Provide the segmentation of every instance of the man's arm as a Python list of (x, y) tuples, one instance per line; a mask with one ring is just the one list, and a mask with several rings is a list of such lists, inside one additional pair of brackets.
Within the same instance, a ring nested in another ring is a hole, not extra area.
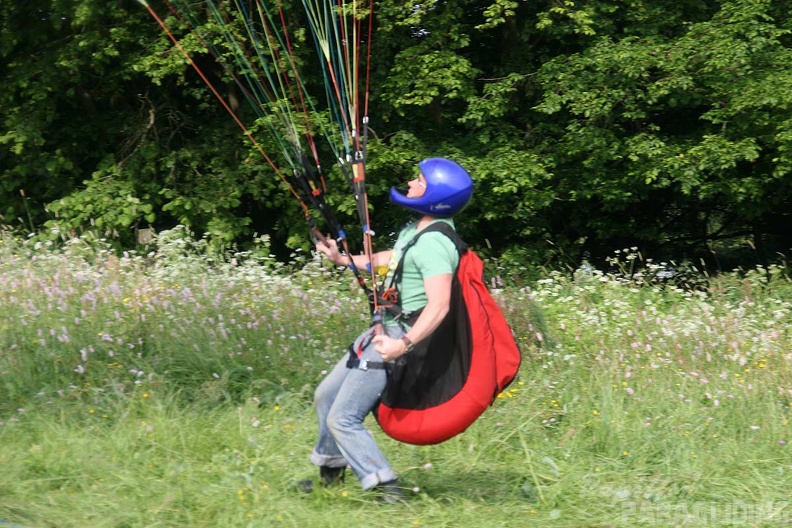
[[(351, 259), (357, 269), (365, 269), (369, 262), (367, 255), (342, 255), (339, 250), (337, 243), (334, 239), (328, 238), (324, 244), (320, 242), (316, 244), (316, 249), (327, 257), (326, 258), (335, 264), (340, 266), (349, 265)], [(372, 266), (375, 268), (388, 265), (392, 251), (388, 250), (379, 252), (372, 254)]]
[[(424, 286), (427, 297), (427, 303), (421, 312), (418, 319), (405, 336), (414, 344), (428, 337), (438, 328), (450, 309), (451, 290), (453, 278), (453, 274), (439, 274), (424, 280)], [(405, 353), (408, 345), (401, 339), (393, 339), (386, 335), (378, 335), (373, 340), (375, 348), (385, 362), (396, 359)]]

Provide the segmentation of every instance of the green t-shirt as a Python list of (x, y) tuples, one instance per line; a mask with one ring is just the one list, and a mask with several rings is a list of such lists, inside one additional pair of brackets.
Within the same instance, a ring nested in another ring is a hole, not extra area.
[[(404, 254), (405, 260), (402, 271), (401, 283), (396, 285), (399, 291), (402, 309), (406, 312), (412, 312), (426, 305), (427, 298), (424, 286), (424, 280), (437, 275), (455, 273), (459, 260), (459, 256), (455, 245), (447, 236), (439, 232), (434, 231), (422, 235), (415, 244)], [(393, 275), (402, 256), (404, 246), (418, 233), (417, 228), (418, 221), (414, 221), (403, 228), (396, 241), (388, 267), (388, 271), (385, 281), (386, 288), (391, 286)], [(453, 219), (438, 219), (432, 222), (445, 222), (454, 227)]]

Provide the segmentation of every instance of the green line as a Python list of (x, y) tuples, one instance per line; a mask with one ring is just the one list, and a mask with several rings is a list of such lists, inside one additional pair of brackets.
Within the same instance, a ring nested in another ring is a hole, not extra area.
[[(311, 33), (324, 64), (323, 72), (329, 115), (319, 111), (308, 93), (285, 35), (288, 29), (281, 17), (281, 5), (259, 0), (234, 0), (227, 9), (218, 0), (209, 0), (199, 4), (186, 0), (171, 0), (170, 4), (190, 31), (209, 49), (228, 74), (238, 85), (258, 118), (256, 122), (262, 131), (267, 129), (293, 169), (301, 165), (300, 158), (314, 134), (323, 137), (336, 159), (340, 159), (342, 150), (350, 156), (360, 111), (357, 107), (361, 89), (357, 82), (360, 61), (356, 50), (360, 36), (357, 21), (360, 11), (356, 2), (325, 0), (302, 0)], [(332, 86), (331, 70), (337, 84), (338, 93)], [(147, 0), (138, 0), (145, 6)]]

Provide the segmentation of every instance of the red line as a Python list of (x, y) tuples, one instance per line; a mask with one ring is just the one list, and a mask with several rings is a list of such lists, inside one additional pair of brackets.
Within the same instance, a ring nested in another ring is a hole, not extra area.
[[(297, 70), (293, 51), (290, 40), (284, 13), (282, 9), (282, 5), (279, 0), (277, 4), (282, 26), (284, 31), (284, 37), (293, 72), (295, 77), (297, 93), (299, 97), (300, 105), (298, 106), (295, 100), (295, 106), (301, 109), (304, 118), (306, 129), (305, 136), (314, 157), (317, 166), (321, 165), (315, 142), (311, 133), (311, 123), (304, 95)], [(288, 78), (284, 73), (284, 79), (291, 90), (291, 84), (288, 80)], [(322, 180), (323, 186), (325, 182)]]
[(298, 198), (306, 214), (309, 214), (308, 208), (302, 201), (300, 196), (288, 182), (277, 166), (258, 143), (233, 110), (222, 97), (217, 90), (204, 74), (165, 24), (151, 7), (146, 5), (149, 12), (174, 44), (210, 89), (215, 96), (241, 129), (247, 137), (269, 164), (294, 196)]
[[(362, 23), (356, 19), (352, 22), (356, 27), (356, 33), (358, 37), (354, 44), (354, 57), (352, 77), (353, 79), (353, 107), (355, 110), (356, 128), (358, 131), (358, 136), (356, 139), (357, 146), (359, 149), (360, 139), (360, 127), (359, 96), (359, 71), (360, 49), (360, 40), (362, 36), (360, 31)], [(356, 2), (358, 0), (352, 0)]]
[(371, 50), (372, 46), (373, 36), (374, 1), (375, 0), (370, 0), (369, 23), (369, 28), (367, 47), (366, 81), (365, 90), (364, 117), (368, 116), (369, 93), (370, 85)]

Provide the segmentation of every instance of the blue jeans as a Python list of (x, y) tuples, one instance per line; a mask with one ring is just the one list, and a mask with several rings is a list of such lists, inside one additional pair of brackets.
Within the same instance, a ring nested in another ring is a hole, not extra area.
[[(350, 466), (359, 479), (364, 490), (370, 489), (378, 484), (396, 479), (396, 475), (370, 434), (363, 425), (364, 418), (377, 406), (387, 381), (386, 371), (381, 369), (362, 370), (358, 368), (352, 369), (345, 367), (350, 354), (346, 354), (315, 390), (314, 403), (319, 422), (319, 436), (311, 456), (310, 461), (318, 466), (339, 467)], [(374, 329), (369, 329), (357, 338), (353, 346), (357, 351), (362, 343), (365, 347), (359, 359), (377, 362), (383, 361), (370, 343)], [(405, 331), (398, 326), (388, 326), (384, 329), (390, 337), (399, 338)]]

